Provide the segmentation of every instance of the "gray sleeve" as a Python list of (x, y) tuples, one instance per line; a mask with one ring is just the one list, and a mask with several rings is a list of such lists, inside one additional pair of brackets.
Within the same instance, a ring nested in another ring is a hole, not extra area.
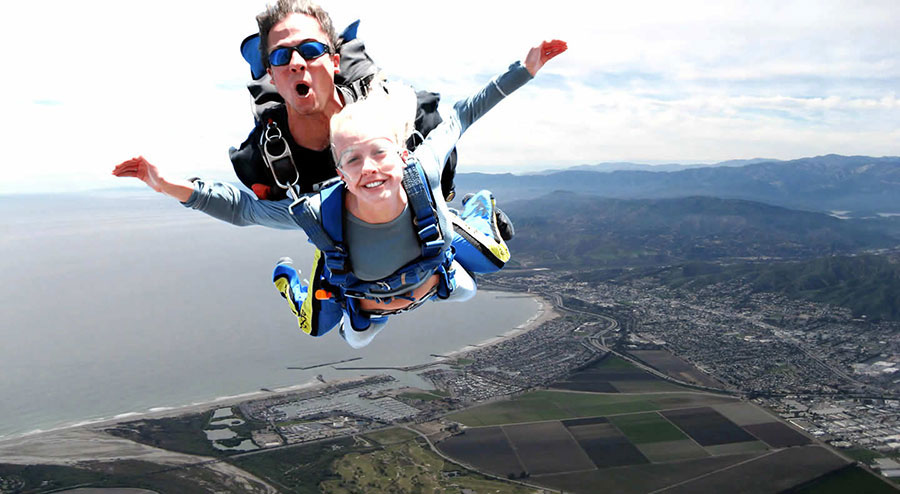
[(247, 193), (230, 184), (217, 182), (209, 183), (197, 179), (194, 183), (194, 190), (189, 199), (182, 204), (186, 207), (200, 211), (220, 220), (239, 226), (258, 225), (280, 229), (301, 229), (295, 218), (289, 211), (291, 200), (271, 201), (258, 200)]
[(429, 150), (439, 167), (438, 176), (449, 154), (468, 127), (491, 109), (505, 97), (534, 78), (520, 62), (514, 62), (505, 73), (491, 80), (488, 84), (472, 95), (454, 104), (454, 112), (449, 115), (442, 115), (443, 119), (442, 123), (430, 132), (421, 148)]
[(507, 72), (495, 78), (479, 91), (467, 98), (456, 102), (454, 106), (461, 125), (460, 136), (464, 133), (472, 123), (492, 109), (497, 103), (532, 79), (533, 77), (518, 60), (510, 66)]

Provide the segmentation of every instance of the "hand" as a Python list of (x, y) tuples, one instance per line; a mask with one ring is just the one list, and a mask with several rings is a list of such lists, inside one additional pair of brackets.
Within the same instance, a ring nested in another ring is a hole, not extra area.
[(553, 40), (551, 41), (545, 41), (530, 50), (527, 55), (524, 62), (525, 67), (532, 76), (535, 76), (544, 64), (551, 59), (567, 50), (567, 43), (560, 40)]
[(144, 157), (140, 156), (123, 162), (116, 166), (112, 172), (112, 174), (118, 177), (134, 177), (139, 179), (144, 182), (155, 191), (168, 195), (177, 199), (182, 202), (188, 201), (193, 191), (193, 184), (184, 180), (180, 180), (171, 182), (163, 178), (159, 173), (157, 167), (148, 162)]
[(148, 162), (144, 157), (140, 156), (123, 162), (116, 166), (112, 172), (112, 174), (118, 177), (134, 177), (144, 182), (154, 190), (158, 192), (163, 192), (162, 188), (164, 181), (159, 174), (157, 167)]

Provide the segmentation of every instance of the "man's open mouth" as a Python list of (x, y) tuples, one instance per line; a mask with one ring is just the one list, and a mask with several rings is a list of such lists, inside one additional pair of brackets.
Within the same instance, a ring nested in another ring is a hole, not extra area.
[(300, 83), (296, 85), (296, 90), (299, 96), (306, 96), (309, 92), (310, 89), (308, 85), (302, 83)]

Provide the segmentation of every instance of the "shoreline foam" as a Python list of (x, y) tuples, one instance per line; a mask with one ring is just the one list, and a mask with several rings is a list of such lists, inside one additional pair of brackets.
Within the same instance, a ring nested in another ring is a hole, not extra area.
[[(524, 322), (514, 328), (510, 329), (498, 336), (493, 336), (474, 344), (468, 344), (454, 351), (445, 353), (445, 357), (452, 358), (457, 358), (467, 353), (490, 346), (531, 331), (545, 322), (555, 318), (560, 315), (553, 307), (550, 301), (536, 294), (528, 293), (522, 295), (532, 297), (538, 304), (538, 308), (537, 312)], [(517, 293), (515, 292), (499, 292), (502, 293)]]
[(79, 429), (110, 425), (148, 418), (152, 419), (169, 417), (203, 412), (213, 408), (241, 403), (266, 396), (274, 396), (290, 394), (300, 391), (344, 381), (340, 379), (330, 380), (326, 385), (314, 379), (307, 382), (276, 388), (269, 391), (257, 391), (217, 397), (184, 405), (164, 406), (156, 406), (143, 411), (122, 412), (111, 416), (88, 418), (66, 423), (48, 428), (39, 428), (24, 432), (0, 436), (0, 447), (5, 443), (19, 440), (28, 437), (37, 437)]

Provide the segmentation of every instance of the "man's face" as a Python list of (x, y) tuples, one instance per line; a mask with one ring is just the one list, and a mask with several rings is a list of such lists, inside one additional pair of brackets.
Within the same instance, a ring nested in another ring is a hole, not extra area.
[[(323, 112), (334, 94), (334, 76), (339, 70), (339, 55), (327, 53), (315, 59), (307, 61), (298, 53), (294, 51), (288, 64), (280, 66), (270, 66), (268, 71), (278, 92), (293, 111), (302, 115), (310, 115)], [(293, 13), (273, 26), (268, 37), (268, 53), (278, 48), (295, 46), (305, 41), (314, 40), (330, 46), (328, 37), (314, 17), (303, 14)]]
[(345, 183), (347, 192), (356, 196), (360, 203), (379, 204), (395, 199), (402, 189), (403, 163), (399, 153), (400, 147), (389, 137), (378, 137), (378, 131), (367, 132), (363, 129), (350, 127), (341, 131), (333, 136), (334, 147), (339, 166), (338, 174)]

